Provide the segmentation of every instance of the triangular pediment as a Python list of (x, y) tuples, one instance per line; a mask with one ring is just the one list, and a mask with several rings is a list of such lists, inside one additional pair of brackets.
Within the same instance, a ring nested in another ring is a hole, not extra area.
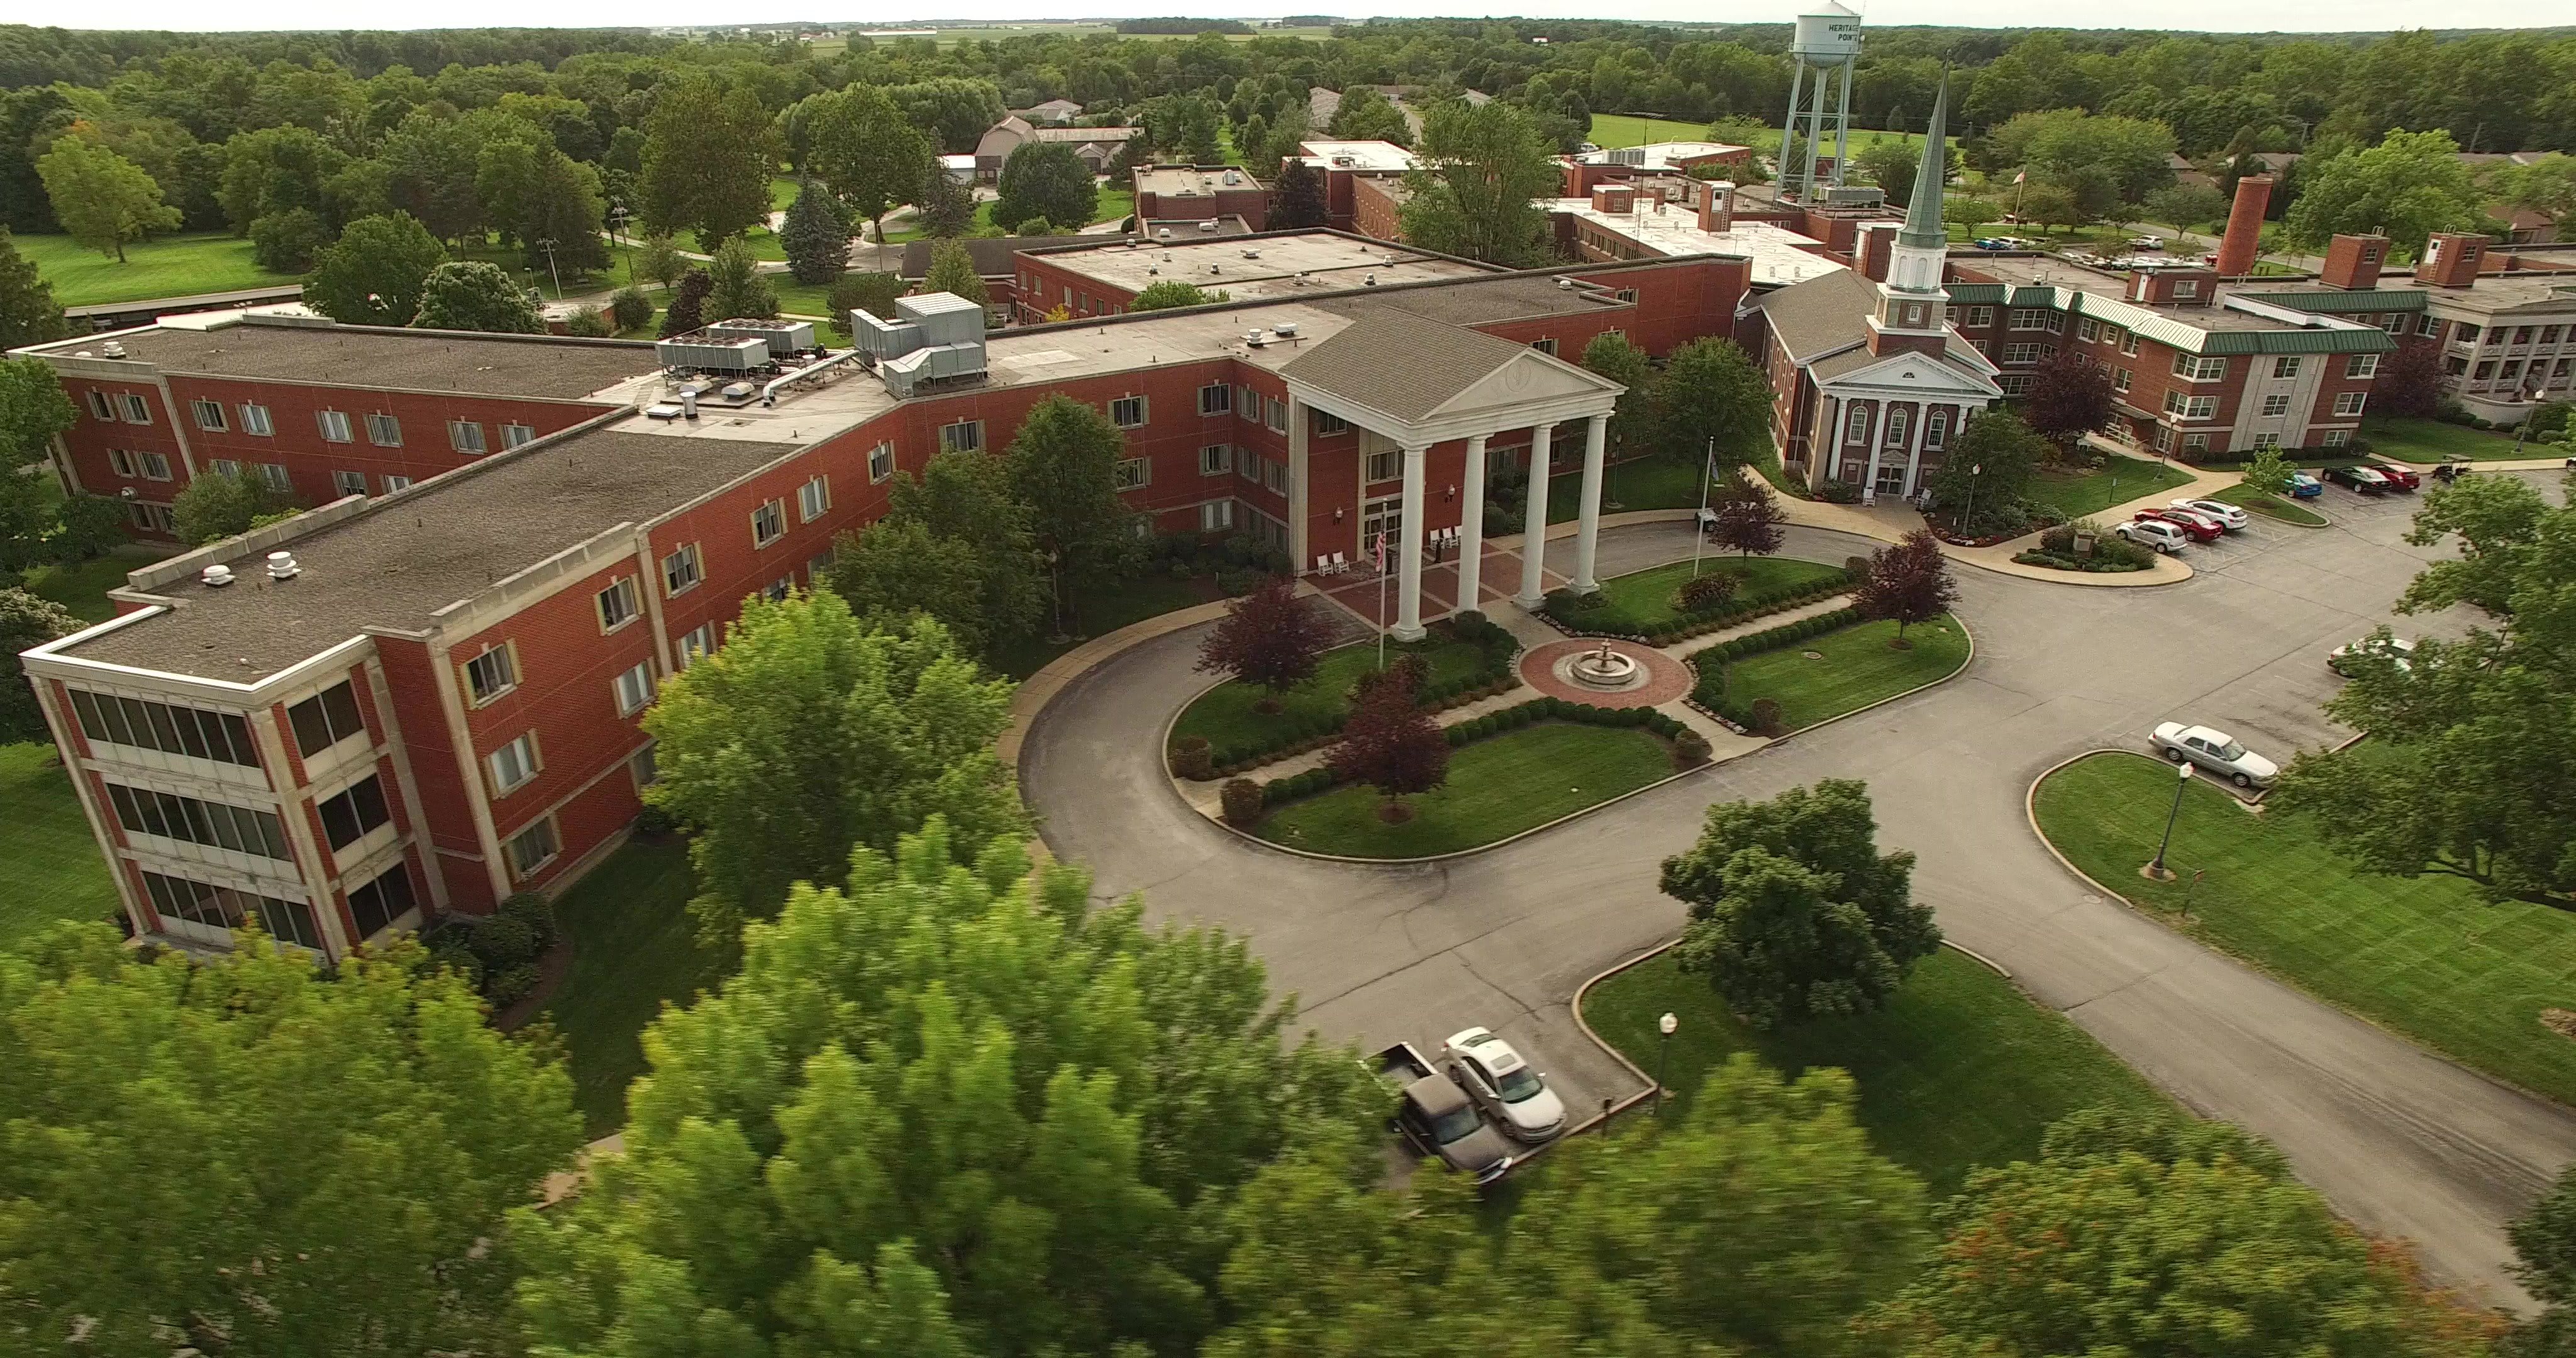
[(1431, 413), (1435, 416), (1461, 415), (1487, 409), (1501, 409), (1533, 402), (1622, 390), (1615, 382), (1534, 350), (1524, 350), (1437, 406)]
[(1836, 391), (1865, 387), (1875, 392), (1925, 392), (1951, 396), (2000, 397), (2000, 389), (1988, 375), (1918, 351), (1903, 351), (1840, 371), (1821, 381), (1821, 386)]

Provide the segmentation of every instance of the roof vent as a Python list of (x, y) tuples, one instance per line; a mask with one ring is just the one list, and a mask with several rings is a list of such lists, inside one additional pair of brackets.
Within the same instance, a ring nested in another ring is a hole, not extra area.
[(1242, 176), (1238, 171), (1227, 170), (1222, 177), (1222, 183), (1229, 186), (1238, 185), (1242, 182)]
[(274, 581), (283, 581), (296, 577), (300, 572), (300, 566), (291, 551), (280, 550), (269, 553), (266, 558), (268, 576)]
[(122, 359), (126, 357), (126, 351), (120, 340), (110, 339), (103, 344), (102, 349), (104, 356), (110, 359)]
[(1167, 241), (1172, 239), (1173, 234), (1170, 228), (1167, 226), (1158, 229), (1156, 232), (1157, 239)]
[(1211, 275), (1216, 275), (1221, 274), (1221, 266), (1213, 263), (1209, 266)]
[(201, 583), (208, 588), (220, 588), (233, 583), (234, 573), (228, 565), (217, 563), (205, 567), (201, 573)]
[(1364, 285), (1372, 287), (1376, 286), (1378, 281), (1376, 272), (1372, 271), (1365, 275), (1364, 281)]
[(1246, 342), (1249, 347), (1262, 347), (1265, 343), (1264, 331), (1258, 327), (1247, 332)]
[(1149, 265), (1148, 272), (1148, 276), (1159, 276), (1159, 267), (1154, 265)]
[(1214, 233), (1218, 228), (1218, 223), (1213, 219), (1201, 219), (1198, 223), (1198, 230), (1205, 233)]
[(1261, 257), (1261, 252), (1256, 249), (1250, 249), (1248, 248), (1241, 251), (1241, 256), (1246, 259), (1257, 259)]

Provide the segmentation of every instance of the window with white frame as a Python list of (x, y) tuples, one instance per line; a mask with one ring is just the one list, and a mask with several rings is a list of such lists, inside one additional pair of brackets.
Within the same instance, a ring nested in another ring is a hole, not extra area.
[(366, 491), (366, 478), (363, 472), (351, 470), (333, 470), (332, 475), (335, 491), (340, 495), (364, 495)]
[(2052, 314), (2049, 310), (2040, 308), (2015, 308), (2010, 311), (2008, 329), (2016, 331), (2034, 331), (2048, 328), (2048, 319)]
[(699, 626), (678, 638), (675, 647), (679, 668), (685, 669), (696, 660), (710, 654), (715, 647), (717, 636), (717, 625), (711, 622)]
[(2333, 409), (2336, 416), (2343, 417), (2355, 417), (2363, 413), (2367, 397), (2367, 392), (2343, 392), (2336, 396)]
[(785, 525), (784, 500), (769, 500), (757, 506), (750, 516), (751, 527), (755, 548), (764, 548), (783, 536)]
[(1230, 530), (1234, 524), (1234, 503), (1231, 499), (1204, 503), (1199, 507), (1200, 531), (1204, 533)]
[(692, 543), (681, 546), (663, 557), (661, 566), (666, 588), (666, 597), (677, 596), (696, 586), (702, 579), (702, 560), (699, 545)]
[(292, 706), (287, 713), (300, 755), (309, 761), (343, 740), (363, 734), (365, 729), (351, 683), (345, 680), (316, 695)]
[(1312, 433), (1319, 436), (1332, 436), (1347, 432), (1351, 427), (1348, 421), (1327, 411), (1315, 410)]
[(2297, 377), (2301, 369), (2301, 358), (2297, 356), (2279, 356), (2274, 359), (2272, 377), (2276, 379), (2288, 379)]
[(128, 698), (76, 688), (67, 690), (77, 722), (86, 739), (257, 768), (261, 765), (245, 720), (239, 714)]
[(2382, 328), (2388, 333), (2392, 335), (2400, 334), (2404, 327), (2406, 313), (2398, 311), (2387, 312), (2386, 321)]
[(293, 861), (280, 818), (273, 811), (244, 807), (110, 781), (104, 784), (118, 823), (129, 833), (150, 835), (282, 861)]
[(638, 790), (650, 787), (658, 781), (658, 771), (655, 745), (648, 744), (629, 759), (629, 771)]
[(1284, 434), (1288, 431), (1288, 402), (1282, 398), (1265, 398), (1266, 426), (1274, 432)]
[(1849, 406), (1846, 422), (1845, 442), (1850, 443), (1864, 442), (1867, 437), (1870, 413), (1868, 408), (1858, 405)]
[(2321, 441), (2324, 447), (2339, 447), (2344, 446), (2349, 442), (2350, 430), (2326, 430)]
[(2221, 379), (2225, 375), (2227, 360), (2223, 357), (2203, 357), (2179, 351), (2174, 358), (2173, 375), (2188, 381), (2213, 381)]
[(552, 861), (561, 850), (554, 819), (550, 816), (527, 827), (508, 842), (507, 849), (515, 877), (524, 879)]
[(2192, 433), (2184, 436), (2182, 446), (2186, 455), (2208, 451), (2210, 435), (2203, 433)]
[(516, 686), (518, 679), (514, 649), (506, 643), (480, 653), (465, 664), (464, 671), (468, 693), (474, 705), (482, 705), (508, 692)]
[(945, 452), (965, 452), (980, 451), (983, 446), (983, 422), (979, 420), (969, 420), (942, 426), (939, 432), (940, 449)]
[(141, 425), (148, 425), (153, 423), (150, 404), (140, 393), (122, 393), (123, 413), (125, 421)]
[(244, 403), (237, 407), (240, 416), (241, 432), (245, 434), (265, 437), (273, 434), (273, 423), (269, 409), (264, 404)]
[(2042, 346), (2036, 342), (2018, 342), (2004, 344), (2002, 362), (2009, 364), (2029, 364), (2039, 362)]
[(140, 873), (154, 911), (165, 921), (181, 921), (210, 929), (233, 930), (244, 928), (253, 912), (277, 941), (319, 951), (323, 946), (309, 902), (271, 897), (252, 892), (149, 871)]
[(506, 423), (502, 425), (503, 445), (504, 449), (514, 449), (536, 440), (536, 432), (531, 425), (517, 423)]
[(1121, 492), (1144, 488), (1150, 481), (1150, 459), (1139, 457), (1122, 459), (1113, 465), (1113, 489)]
[(227, 422), (225, 410), (220, 402), (203, 398), (198, 398), (191, 401), (192, 414), (198, 429), (209, 432), (227, 432)]
[(1139, 428), (1147, 423), (1147, 402), (1145, 396), (1131, 395), (1113, 399), (1109, 404), (1109, 412), (1112, 423), (1123, 429)]
[(479, 422), (467, 420), (450, 420), (448, 424), (452, 450), (469, 455), (480, 455), (487, 451), (484, 430)]
[(262, 480), (272, 490), (283, 492), (291, 492), (293, 488), (291, 472), (285, 464), (275, 463), (262, 463), (257, 467)]
[(316, 421), (321, 437), (326, 441), (336, 443), (348, 443), (353, 440), (352, 425), (348, 413), (336, 410), (327, 409), (316, 411)]
[(1247, 383), (1239, 387), (1236, 409), (1239, 418), (1251, 422), (1257, 422), (1262, 418), (1263, 398), (1256, 388)]
[(2198, 281), (2191, 279), (2179, 279), (2174, 282), (2172, 296), (2178, 299), (2197, 297), (2199, 289)]
[(1284, 495), (1287, 489), (1287, 466), (1284, 461), (1263, 459), (1266, 486), (1273, 493)]
[(894, 444), (890, 441), (879, 444), (870, 449), (867, 455), (868, 474), (872, 484), (883, 483), (891, 478), (896, 468), (896, 457)]
[(398, 417), (377, 411), (366, 416), (368, 433), (371, 444), (383, 447), (402, 447), (401, 427)]
[(2291, 398), (2286, 394), (2274, 393), (2265, 395), (2261, 401), (2259, 412), (2261, 417), (2271, 418), (2287, 415)]
[(2347, 357), (2344, 375), (2347, 379), (2363, 379), (2375, 377), (2381, 355), (2374, 353), (2368, 354), (2355, 354)]
[(114, 400), (108, 393), (95, 389), (90, 389), (85, 392), (92, 415), (97, 419), (106, 422), (115, 422), (118, 418)]
[(2116, 392), (2123, 393), (2130, 391), (2133, 383), (2134, 374), (2132, 369), (2124, 368), (2115, 368), (2113, 372), (2113, 385)]
[(2416, 325), (2416, 335), (2423, 337), (2432, 337), (2438, 334), (2442, 324), (2441, 320), (2428, 312), (2419, 314)]
[(1365, 480), (1372, 483), (1396, 480), (1402, 475), (1402, 454), (1400, 449), (1389, 449), (1380, 451), (1372, 451), (1367, 455), (1365, 469)]
[(2106, 344), (2117, 343), (2123, 345), (2123, 352), (2134, 352), (2129, 346), (2133, 343), (2132, 338), (2116, 326), (2104, 322), (2100, 330), (2100, 340)]
[(2099, 325), (2094, 319), (2088, 317), (2079, 319), (2078, 330), (2078, 340), (2088, 343), (2096, 340), (2099, 335)]
[(798, 492), (799, 523), (810, 523), (828, 511), (831, 503), (827, 474), (818, 474), (801, 485)]
[(1529, 347), (1539, 352), (1553, 356), (1558, 352), (1558, 341), (1553, 337), (1544, 337), (1530, 342)]
[(2215, 414), (2216, 396), (2187, 396), (2181, 392), (2169, 392), (2165, 396), (2164, 409), (2166, 413), (2181, 419), (2195, 420), (2212, 418)]
[(406, 475), (386, 474), (380, 477), (384, 493), (389, 494), (406, 489), (413, 484), (412, 478)]
[(603, 632), (613, 632), (633, 621), (640, 615), (639, 591), (634, 576), (616, 579), (612, 584), (595, 595), (597, 617)]
[(771, 602), (779, 602), (788, 598), (794, 590), (794, 580), (792, 574), (784, 576), (764, 587), (761, 592), (763, 597)]
[(1200, 387), (1198, 394), (1198, 408), (1201, 416), (1215, 416), (1231, 413), (1233, 409), (1233, 388), (1224, 382)]
[(2280, 445), (2280, 435), (2272, 430), (2255, 434), (2252, 445), (2256, 450), (2277, 449)]
[(650, 661), (643, 661), (620, 673), (612, 686), (619, 716), (630, 716), (650, 703), (653, 697), (654, 687)]
[(237, 460), (225, 459), (211, 459), (208, 465), (213, 474), (224, 476), (240, 476), (242, 472), (241, 464)]
[(1996, 377), (1996, 382), (2001, 393), (2007, 397), (2017, 397), (2026, 395), (2032, 384), (2032, 376), (2025, 374), (2007, 374)]
[(836, 552), (831, 549), (827, 549), (809, 558), (806, 569), (809, 582), (820, 584), (825, 581), (836, 563)]
[(536, 776), (541, 767), (536, 733), (529, 730), (487, 755), (486, 761), (495, 794), (506, 794), (524, 785)]
[(1992, 325), (1996, 308), (1990, 305), (1975, 305), (1966, 308), (1966, 324), (1970, 327), (1984, 327)]
[(1222, 476), (1232, 467), (1233, 451), (1229, 445), (1223, 444), (1202, 446), (1200, 453), (1200, 466), (1202, 476)]
[(1922, 444), (1927, 451), (1936, 451), (1945, 447), (1949, 427), (1950, 411), (1946, 408), (1934, 408), (1927, 414)]

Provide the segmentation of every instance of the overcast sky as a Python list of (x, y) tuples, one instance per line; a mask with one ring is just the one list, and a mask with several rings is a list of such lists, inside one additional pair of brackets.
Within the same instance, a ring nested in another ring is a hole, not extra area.
[[(715, 7), (698, 0), (556, 0), (537, 9), (520, 0), (403, 0), (360, 5), (334, 0), (94, 0), (77, 6), (23, 10), (10, 19), (88, 28), (219, 29), (302, 29), (524, 26), (702, 25), (720, 15), (732, 22), (890, 23), (926, 17), (1019, 20), (1064, 17), (1069, 6), (1037, 0), (986, 0), (963, 6), (906, 3), (839, 10), (811, 0), (741, 0)], [(2434, 7), (2396, 0), (2165, 0), (2132, 9), (2107, 5), (2073, 8), (2057, 0), (1848, 0), (1873, 23), (2013, 27), (2141, 27), (2219, 31), (2376, 31), (2435, 23), (2446, 28), (2522, 26), (2537, 18), (2534, 0), (2456, 0)], [(1677, 0), (1615, 0), (1609, 4), (1544, 0), (1485, 8), (1455, 0), (1378, 0), (1367, 8), (1338, 10), (1349, 17), (1521, 15), (1705, 22), (1785, 21), (1805, 5), (1796, 0), (1767, 0), (1721, 8)], [(1284, 12), (1215, 2), (1140, 6), (1126, 13), (1258, 17)]]

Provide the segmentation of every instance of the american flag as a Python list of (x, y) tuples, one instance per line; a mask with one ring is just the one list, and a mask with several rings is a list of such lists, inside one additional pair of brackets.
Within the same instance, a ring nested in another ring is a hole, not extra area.
[(1388, 534), (1382, 530), (1376, 537), (1373, 546), (1373, 568), (1382, 574), (1385, 570)]

